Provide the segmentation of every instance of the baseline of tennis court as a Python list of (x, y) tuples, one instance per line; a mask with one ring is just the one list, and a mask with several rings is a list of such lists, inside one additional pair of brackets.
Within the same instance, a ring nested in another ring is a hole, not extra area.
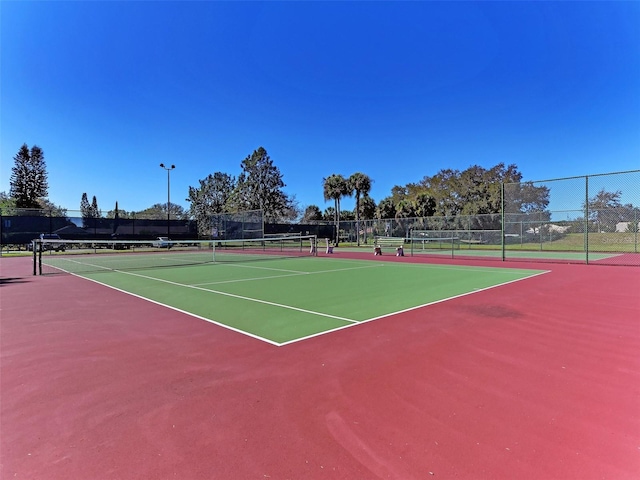
[(80, 275), (85, 278), (279, 346), (425, 306), (542, 274), (544, 270), (397, 263), (310, 257), (263, 259), (256, 261), (193, 265), (180, 267), (88, 272)]

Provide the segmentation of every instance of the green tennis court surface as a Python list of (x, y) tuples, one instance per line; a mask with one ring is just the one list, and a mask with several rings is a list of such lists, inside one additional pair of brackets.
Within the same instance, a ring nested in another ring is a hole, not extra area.
[(264, 259), (258, 261), (208, 264), (166, 268), (152, 268), (81, 273), (83, 277), (260, 339), (276, 345), (281, 345), (470, 293), (535, 276), (545, 271), (512, 269), (414, 264), (305, 257)]

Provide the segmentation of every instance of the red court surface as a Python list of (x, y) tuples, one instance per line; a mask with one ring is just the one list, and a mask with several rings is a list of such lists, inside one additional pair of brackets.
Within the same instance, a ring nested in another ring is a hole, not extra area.
[[(487, 262), (483, 265), (548, 269), (550, 273), (279, 348), (71, 275), (30, 276), (29, 258), (1, 258), (0, 382), (1, 474), (2, 479), (457, 479), (640, 479), (640, 267)], [(416, 261), (410, 258), (381, 257), (390, 261)]]

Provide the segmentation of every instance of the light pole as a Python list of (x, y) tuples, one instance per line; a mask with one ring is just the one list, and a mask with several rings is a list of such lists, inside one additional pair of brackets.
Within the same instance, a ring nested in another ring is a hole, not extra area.
[(170, 171), (176, 167), (173, 164), (169, 167), (162, 163), (159, 166), (167, 171), (167, 239), (170, 240)]

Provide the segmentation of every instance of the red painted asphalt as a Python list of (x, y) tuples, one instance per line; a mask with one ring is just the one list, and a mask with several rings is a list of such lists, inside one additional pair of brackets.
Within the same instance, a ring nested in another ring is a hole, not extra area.
[[(2, 479), (404, 479), (640, 479), (640, 268), (550, 264), (506, 264), (513, 267), (550, 269), (551, 273), (279, 348), (82, 279), (66, 275), (30, 277), (29, 258), (1, 258), (0, 263), (0, 455)], [(506, 266), (493, 260), (487, 266)]]

